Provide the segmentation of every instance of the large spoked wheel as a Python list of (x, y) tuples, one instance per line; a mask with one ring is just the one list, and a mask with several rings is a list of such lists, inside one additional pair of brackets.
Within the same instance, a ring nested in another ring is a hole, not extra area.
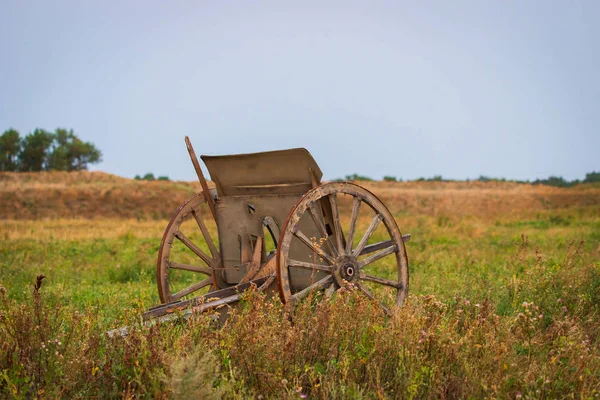
[(325, 184), (312, 189), (295, 205), (282, 229), (277, 252), (277, 276), (280, 295), (283, 302), (294, 304), (314, 291), (324, 290), (327, 295), (340, 288), (350, 286), (355, 288), (371, 299), (379, 302), (388, 314), (392, 307), (401, 305), (407, 296), (408, 288), (408, 259), (401, 233), (392, 215), (385, 206), (374, 194), (359, 186), (345, 182)]
[(159, 250), (157, 264), (157, 282), (160, 299), (164, 303), (168, 303), (205, 294), (220, 287), (219, 280), (215, 271), (221, 264), (221, 256), (210, 234), (216, 235), (216, 225), (207, 207), (202, 193), (199, 193), (185, 202), (177, 211), (165, 230)]

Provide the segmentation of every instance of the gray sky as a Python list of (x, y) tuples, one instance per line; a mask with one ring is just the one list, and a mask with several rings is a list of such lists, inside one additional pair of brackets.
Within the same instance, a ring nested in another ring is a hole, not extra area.
[(328, 179), (357, 172), (377, 179), (387, 174), (410, 179), (438, 174), (459, 179), (484, 175), (520, 179), (560, 175), (572, 180), (600, 167), (600, 1), (451, 1), (429, 2), (325, 2), (123, 1), (0, 1), (0, 131), (13, 127), (25, 134), (37, 127), (53, 130), (57, 127), (73, 128), (80, 137), (93, 142), (104, 152), (103, 162), (94, 168), (128, 177), (150, 171), (176, 179), (195, 179), (183, 139), (188, 134), (199, 154), (225, 154), (299, 147), (308, 147)]

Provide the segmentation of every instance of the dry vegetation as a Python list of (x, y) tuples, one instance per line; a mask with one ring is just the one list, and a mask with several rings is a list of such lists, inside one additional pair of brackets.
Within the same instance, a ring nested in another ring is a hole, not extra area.
[(107, 218), (168, 219), (175, 209), (196, 190), (197, 185), (193, 183), (164, 181), (135, 181), (100, 172), (77, 171), (79, 172), (47, 172), (13, 173), (0, 172), (0, 219), (22, 219), (92, 218), (96, 219)]
[[(409, 302), (390, 318), (350, 289), (328, 300), (314, 298), (303, 303), (291, 318), (279, 301), (251, 293), (222, 328), (217, 327), (209, 315), (152, 327), (137, 326), (139, 312), (158, 302), (154, 279), (156, 254), (167, 216), (198, 188), (196, 183), (131, 181), (104, 173), (73, 173), (1, 174), (0, 184), (0, 397), (102, 397), (209, 398), (213, 397), (314, 398), (597, 398), (600, 394), (600, 188), (587, 186), (566, 189), (493, 182), (449, 183), (445, 182), (365, 183), (366, 187), (382, 198), (394, 214), (403, 233), (414, 234), (407, 247), (410, 259), (411, 286)], [(136, 326), (131, 335), (124, 338), (107, 338), (105, 331), (123, 325)], [(39, 289), (34, 287), (37, 275), (46, 275)]]
[[(150, 181), (136, 181), (100, 172), (69, 172), (0, 173), (0, 219), (8, 220), (74, 218), (111, 218), (162, 219), (169, 218), (177, 207), (199, 189), (199, 184), (194, 182)], [(471, 216), (486, 218), (504, 217), (516, 214), (518, 218), (535, 215), (539, 211), (600, 205), (600, 186), (582, 185), (569, 189), (504, 182), (473, 182), (359, 182), (372, 191), (386, 203), (392, 212), (397, 214)]]

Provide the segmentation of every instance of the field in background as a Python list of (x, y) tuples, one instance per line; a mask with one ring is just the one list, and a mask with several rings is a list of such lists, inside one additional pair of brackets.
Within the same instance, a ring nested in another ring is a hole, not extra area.
[[(169, 219), (176, 208), (199, 189), (199, 182), (158, 181), (136, 181), (100, 172), (70, 172), (0, 173), (0, 220), (13, 219), (102, 218)], [(450, 217), (474, 216), (488, 220), (495, 217), (509, 218), (534, 217), (539, 212), (577, 207), (600, 206), (600, 185), (584, 184), (568, 189), (546, 186), (493, 181), (487, 182), (358, 182), (379, 196), (393, 213), (400, 215), (446, 215)]]
[[(410, 298), (408, 304), (389, 319), (354, 293), (343, 293), (328, 301), (303, 304), (291, 324), (278, 301), (249, 298), (236, 317), (219, 330), (206, 318), (138, 330), (125, 339), (108, 339), (103, 332), (125, 324), (135, 324), (138, 313), (158, 302), (155, 279), (156, 255), (164, 227), (175, 208), (199, 188), (196, 182), (139, 182), (100, 173), (68, 173), (0, 174), (0, 284), (5, 288), (0, 323), (0, 395), (63, 397), (103, 395), (161, 397), (184, 393), (202, 395), (333, 398), (548, 397), (598, 397), (600, 385), (600, 188), (582, 185), (568, 189), (495, 182), (454, 182), (360, 183), (380, 197), (394, 215), (402, 232), (414, 235), (407, 245), (410, 264)], [(46, 275), (39, 292), (32, 290), (36, 275)]]

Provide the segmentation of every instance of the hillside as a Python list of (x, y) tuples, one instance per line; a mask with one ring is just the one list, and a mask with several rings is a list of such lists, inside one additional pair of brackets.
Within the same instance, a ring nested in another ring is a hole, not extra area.
[(168, 218), (179, 205), (196, 191), (199, 185), (194, 182), (148, 181), (137, 181), (101, 172), (70, 172), (0, 173), (0, 219), (80, 218)]
[[(166, 181), (146, 181), (132, 180), (101, 172), (78, 172), (0, 173), (0, 219), (110, 218), (165, 219), (170, 217), (180, 204), (200, 189), (198, 182)], [(600, 205), (600, 187), (582, 185), (568, 189), (503, 182), (473, 182), (358, 182), (381, 198), (394, 214), (399, 214), (490, 217), (518, 215), (531, 215), (546, 210)]]

